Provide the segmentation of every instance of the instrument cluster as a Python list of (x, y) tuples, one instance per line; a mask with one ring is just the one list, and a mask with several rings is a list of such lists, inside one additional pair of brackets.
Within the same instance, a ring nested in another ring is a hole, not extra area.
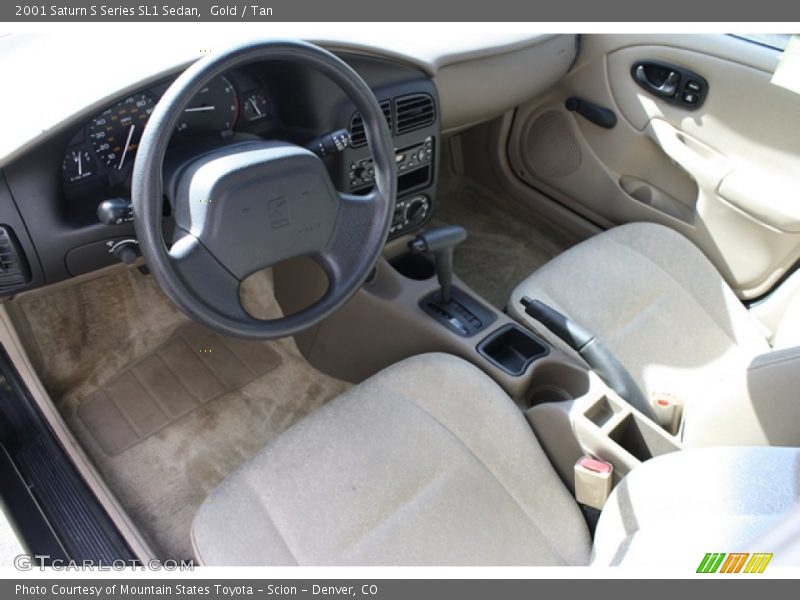
[[(132, 94), (111, 105), (90, 120), (73, 136), (65, 150), (61, 166), (64, 189), (67, 196), (83, 195), (94, 190), (124, 185), (129, 181), (136, 152), (143, 131), (158, 101), (170, 84), (171, 79)], [(249, 71), (237, 71), (215, 78), (190, 101), (175, 129), (172, 144), (189, 143), (199, 137), (218, 136), (226, 137), (237, 131), (259, 133), (268, 128), (275, 115), (266, 87), (258, 75)]]

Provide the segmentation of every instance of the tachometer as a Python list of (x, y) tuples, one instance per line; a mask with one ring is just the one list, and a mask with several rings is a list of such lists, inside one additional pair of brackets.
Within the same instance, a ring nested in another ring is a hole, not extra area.
[(98, 158), (114, 169), (122, 170), (135, 152), (145, 125), (155, 107), (155, 102), (147, 94), (139, 93), (125, 99), (105, 111), (90, 123), (88, 133), (94, 150)]
[(176, 128), (180, 132), (186, 131), (193, 132), (220, 132), (233, 129), (238, 115), (239, 105), (236, 90), (229, 80), (223, 75), (213, 80), (196, 94), (184, 110), (183, 115)]

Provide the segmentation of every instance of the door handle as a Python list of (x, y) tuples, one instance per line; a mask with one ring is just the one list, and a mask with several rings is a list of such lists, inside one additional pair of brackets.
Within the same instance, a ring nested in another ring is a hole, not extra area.
[(667, 102), (680, 105), (687, 110), (695, 110), (703, 104), (708, 92), (708, 82), (701, 76), (693, 71), (677, 65), (653, 60), (643, 60), (633, 64), (630, 72), (633, 79), (639, 86), (655, 96)]
[(659, 84), (651, 81), (643, 64), (639, 64), (635, 70), (635, 77), (637, 81), (653, 93), (669, 97), (673, 97), (678, 88), (681, 78), (680, 74), (675, 71), (670, 71), (666, 78)]

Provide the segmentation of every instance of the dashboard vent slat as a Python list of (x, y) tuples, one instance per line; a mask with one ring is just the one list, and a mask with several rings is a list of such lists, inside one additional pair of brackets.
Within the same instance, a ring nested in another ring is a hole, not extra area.
[[(348, 129), (351, 137), (351, 147), (360, 147), (367, 143), (363, 120), (359, 112), (355, 112), (351, 117)], [(392, 104), (390, 100), (381, 100), (379, 104), (386, 120), (390, 131), (392, 131), (393, 124), (392, 111)]]
[(30, 281), (30, 272), (26, 261), (18, 246), (13, 233), (9, 227), (0, 225), (0, 296), (6, 295), (23, 286)]
[(396, 98), (395, 103), (396, 127), (394, 132), (398, 135), (419, 129), (427, 126), (433, 123), (436, 118), (434, 102), (432, 97), (427, 94), (414, 94)]

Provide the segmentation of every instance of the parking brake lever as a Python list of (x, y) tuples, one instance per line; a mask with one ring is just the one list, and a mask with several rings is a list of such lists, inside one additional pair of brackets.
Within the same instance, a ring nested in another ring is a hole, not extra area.
[(654, 421), (659, 422), (653, 408), (647, 400), (638, 385), (624, 366), (620, 363), (609, 349), (591, 332), (543, 302), (524, 296), (520, 301), (526, 313), (541, 323), (578, 353), (610, 389), (614, 390), (619, 396)]

